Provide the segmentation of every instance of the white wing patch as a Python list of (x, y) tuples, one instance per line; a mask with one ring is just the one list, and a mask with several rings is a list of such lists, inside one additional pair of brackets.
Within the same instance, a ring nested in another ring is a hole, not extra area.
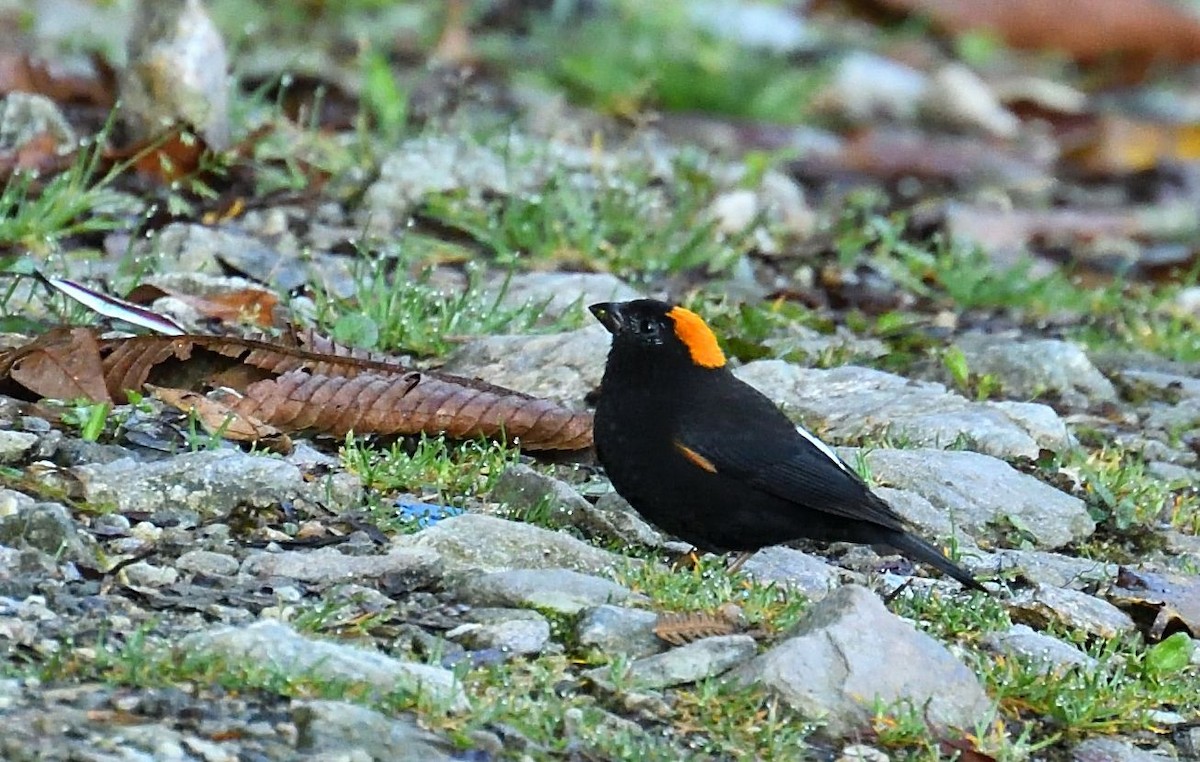
[(827, 444), (822, 441), (808, 431), (802, 426), (796, 426), (796, 430), (822, 453), (835, 463), (841, 469), (849, 473), (853, 473), (847, 464), (842, 461)]

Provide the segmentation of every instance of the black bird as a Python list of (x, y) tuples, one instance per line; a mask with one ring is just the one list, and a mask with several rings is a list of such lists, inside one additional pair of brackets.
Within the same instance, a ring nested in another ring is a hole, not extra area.
[(910, 532), (903, 519), (824, 443), (789, 420), (768, 398), (730, 373), (715, 336), (702, 318), (690, 310), (651, 299), (626, 302), (593, 304), (589, 310), (613, 335), (595, 414), (596, 453), (617, 491), (648, 521), (702, 550), (714, 552), (746, 552), (800, 538), (885, 545), (934, 567), (969, 588), (983, 590), (982, 585), (928, 542)]

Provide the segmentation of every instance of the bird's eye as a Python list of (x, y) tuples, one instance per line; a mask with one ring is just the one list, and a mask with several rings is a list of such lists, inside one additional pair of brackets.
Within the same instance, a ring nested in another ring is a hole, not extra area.
[(655, 322), (647, 318), (641, 319), (638, 324), (638, 332), (642, 334), (653, 334), (656, 330), (656, 326)]

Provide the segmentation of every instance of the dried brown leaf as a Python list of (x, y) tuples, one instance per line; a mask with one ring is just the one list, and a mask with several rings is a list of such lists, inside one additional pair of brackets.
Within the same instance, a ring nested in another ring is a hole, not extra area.
[(444, 434), (453, 438), (505, 438), (531, 450), (548, 449), (570, 450), (583, 449), (591, 445), (591, 415), (563, 408), (555, 403), (511, 392), (500, 394), (492, 389), (482, 390), (432, 376), (415, 373), (382, 375), (369, 373), (350, 378), (322, 376), (292, 370), (275, 378), (254, 383), (245, 390), (246, 397), (238, 409), (286, 430), (316, 430), (343, 437), (346, 433), (404, 435), (423, 433)]
[(147, 305), (159, 298), (169, 296), (184, 302), (206, 318), (230, 324), (250, 324), (268, 328), (275, 324), (275, 312), (278, 305), (278, 297), (272, 292), (258, 288), (246, 288), (204, 295), (186, 293), (173, 288), (142, 284), (126, 295), (126, 299), (133, 303)]
[(1131, 615), (1151, 640), (1161, 640), (1165, 635), (1181, 630), (1186, 630), (1192, 638), (1200, 637), (1200, 577), (1158, 573), (1121, 567), (1115, 585), (1108, 593), (1109, 599)]
[(96, 402), (113, 402), (105, 384), (99, 347), (94, 332), (86, 328), (75, 328), (68, 331), (62, 330), (49, 333), (33, 344), (15, 351), (18, 355), (2, 365), (12, 379), (30, 391), (43, 397), (67, 400), (83, 398)]
[(233, 441), (257, 443), (272, 451), (287, 455), (293, 448), (290, 438), (276, 428), (235, 410), (236, 398), (232, 402), (218, 398), (214, 399), (192, 391), (162, 387), (146, 384), (147, 388), (154, 397), (185, 413), (194, 415), (207, 432)]
[(673, 645), (679, 646), (709, 637), (734, 634), (744, 631), (744, 622), (740, 608), (733, 604), (725, 604), (713, 612), (668, 612), (660, 613), (653, 629), (654, 634), (660, 639)]
[[(414, 373), (394, 359), (368, 353), (366, 358), (325, 354), (263, 341), (211, 336), (146, 336), (98, 341), (89, 329), (78, 329), (70, 335), (52, 333), (31, 345), (0, 356), (0, 376), (6, 374), (42, 396), (60, 396), (64, 389), (79, 397), (79, 378), (91, 379), (90, 399), (103, 392), (117, 402), (125, 402), (127, 390), (139, 390), (146, 384), (195, 391), (225, 386), (245, 396), (226, 403), (238, 413), (287, 431), (313, 431), (342, 436), (349, 432), (403, 435), (422, 433), (460, 438), (504, 438), (530, 450), (580, 450), (592, 446), (592, 415), (481, 381), (434, 373)], [(35, 360), (40, 363), (32, 380), (41, 386), (32, 387), (16, 375), (17, 368), (28, 369)], [(67, 361), (81, 362), (89, 353), (95, 360), (88, 373), (72, 373)], [(343, 352), (348, 350), (310, 335), (299, 340)], [(81, 342), (93, 346), (78, 349)]]
[(1155, 61), (1189, 62), (1200, 58), (1200, 19), (1173, 3), (1162, 0), (1058, 0), (1052, 3), (1035, 0), (876, 0), (882, 5), (895, 10), (918, 13), (929, 17), (941, 28), (953, 34), (982, 29), (994, 32), (1010, 46), (1021, 49), (1062, 51), (1080, 62), (1123, 57), (1143, 64)]

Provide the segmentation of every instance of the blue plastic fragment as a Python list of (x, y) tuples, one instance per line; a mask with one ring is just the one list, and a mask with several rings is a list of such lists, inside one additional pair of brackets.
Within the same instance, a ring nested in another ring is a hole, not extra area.
[(443, 519), (459, 515), (465, 512), (465, 509), (459, 507), (427, 503), (401, 498), (396, 500), (396, 505), (400, 519), (407, 522), (415, 522), (419, 528), (426, 528), (435, 524)]

